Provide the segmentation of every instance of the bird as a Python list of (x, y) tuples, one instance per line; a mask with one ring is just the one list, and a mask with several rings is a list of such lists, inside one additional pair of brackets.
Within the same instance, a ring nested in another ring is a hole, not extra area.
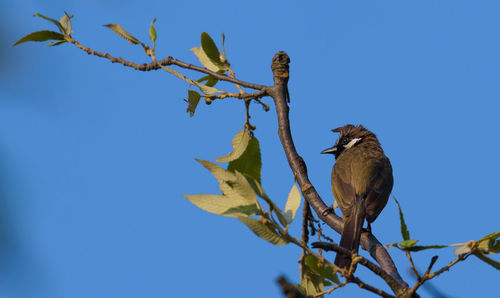
[[(339, 133), (338, 139), (333, 147), (323, 150), (321, 154), (332, 154), (336, 157), (331, 176), (332, 190), (335, 202), (342, 211), (344, 224), (339, 245), (355, 254), (358, 252), (364, 221), (367, 221), (367, 230), (371, 233), (371, 224), (379, 215), (386, 205), (393, 187), (393, 173), (391, 164), (389, 159), (385, 154), (375, 134), (361, 125), (356, 126), (351, 124), (333, 129), (333, 133)], [(337, 253), (334, 264), (341, 268), (349, 268), (352, 260), (343, 254)]]

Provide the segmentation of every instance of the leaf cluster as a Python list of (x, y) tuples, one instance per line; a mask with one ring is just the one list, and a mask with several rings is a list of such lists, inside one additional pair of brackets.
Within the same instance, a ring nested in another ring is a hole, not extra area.
[[(192, 203), (203, 210), (222, 216), (235, 217), (244, 224), (259, 237), (276, 245), (283, 245), (289, 243), (291, 239), (287, 232), (288, 227), (293, 221), (301, 202), (301, 196), (295, 182), (290, 192), (283, 212), (269, 197), (261, 186), (261, 170), (262, 164), (261, 159), (260, 146), (257, 138), (253, 136), (246, 130), (242, 130), (235, 135), (232, 141), (233, 151), (214, 160), (219, 163), (226, 163), (227, 167), (223, 167), (218, 164), (209, 161), (196, 159), (199, 163), (212, 173), (218, 182), (222, 194), (183, 195)], [(258, 198), (263, 200), (259, 202)]]
[(407, 227), (401, 207), (394, 195), (393, 197), (398, 207), (399, 212), (401, 233), (403, 241), (387, 245), (390, 247), (395, 247), (401, 250), (409, 252), (416, 252), (429, 249), (439, 249), (449, 247), (458, 247), (454, 250), (455, 255), (461, 255), (472, 254), (488, 264), (499, 270), (500, 270), (500, 262), (494, 260), (486, 256), (488, 254), (495, 254), (500, 253), (500, 231), (489, 234), (478, 240), (477, 241), (471, 240), (465, 243), (460, 243), (448, 245), (416, 245), (419, 240), (412, 240), (410, 237), (410, 232)]
[(57, 26), (59, 32), (47, 30), (36, 31), (29, 34), (23, 37), (13, 44), (14, 47), (22, 43), (30, 41), (37, 42), (52, 40), (54, 40), (47, 45), (47, 47), (50, 47), (63, 44), (67, 42), (66, 38), (71, 36), (72, 30), (72, 26), (71, 19), (73, 16), (66, 13), (61, 17), (59, 21), (45, 16), (41, 14), (37, 13), (33, 16), (41, 18), (52, 23)]

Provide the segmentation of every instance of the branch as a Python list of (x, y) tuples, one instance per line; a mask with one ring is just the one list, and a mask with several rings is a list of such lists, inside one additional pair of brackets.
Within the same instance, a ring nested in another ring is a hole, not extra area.
[(412, 258), (411, 253), (410, 251), (406, 250), (406, 255), (409, 260), (410, 264), (411, 264), (411, 268), (417, 279), (417, 281), (420, 281), (421, 279), (421, 277), (417, 270), (415, 266)]
[(349, 250), (342, 247), (334, 243), (319, 242), (315, 242), (311, 244), (313, 248), (320, 248), (326, 251), (334, 251), (342, 254), (350, 258), (351, 258), (353, 264), (358, 263), (364, 266), (380, 277), (392, 288), (399, 286), (396, 280), (386, 272), (379, 267), (375, 264), (367, 259), (361, 256), (354, 254)]
[(370, 285), (365, 283), (358, 278), (356, 277), (351, 277), (348, 281), (356, 284), (361, 288), (371, 292), (385, 298), (394, 298), (396, 297), (385, 292)]
[(249, 88), (258, 90), (262, 90), (266, 88), (266, 86), (245, 82), (232, 77), (214, 72), (203, 67), (196, 66), (176, 59), (172, 57), (168, 57), (160, 61), (156, 62), (154, 61), (148, 64), (137, 64), (133, 62), (125, 60), (120, 57), (114, 57), (107, 53), (104, 53), (93, 50), (84, 46), (71, 37), (66, 37), (66, 41), (73, 44), (90, 55), (94, 55), (100, 57), (105, 58), (109, 60), (113, 63), (119, 63), (125, 66), (130, 67), (137, 70), (144, 71), (148, 71), (157, 70), (161, 68), (159, 65), (165, 66), (170, 65), (174, 65), (178, 66), (182, 68), (189, 69), (210, 75), (217, 79), (222, 81), (226, 81), (242, 86)]
[[(333, 229), (341, 233), (343, 226), (342, 219), (336, 215), (330, 212), (325, 212), (328, 208), (312, 185), (308, 177), (306, 165), (303, 160), (298, 154), (294, 145), (290, 129), (289, 116), (289, 108), (287, 102), (289, 96), (287, 84), (289, 77), (289, 64), (290, 60), (288, 55), (282, 51), (275, 54), (272, 61), (271, 67), (273, 71), (274, 85), (268, 92), (273, 98), (276, 108), (279, 128), (278, 133), (289, 164), (293, 172), (296, 177), (304, 197), (315, 211), (320, 218)], [(382, 269), (390, 275), (398, 282), (392, 290), (398, 295), (402, 295), (409, 290), (408, 284), (402, 279), (389, 255), (381, 243), (370, 233), (364, 231), (361, 236), (361, 242), (362, 248), (370, 252), (370, 254), (380, 265)]]
[(253, 100), (262, 106), (265, 111), (269, 111), (269, 106), (261, 101), (260, 98), (267, 96), (267, 94), (266, 89), (253, 93), (232, 93), (212, 94), (209, 95), (207, 94), (202, 95), (209, 104), (212, 100), (217, 99), (233, 98), (242, 99), (246, 101), (250, 101)]
[(319, 293), (313, 296), (314, 297), (322, 297), (324, 295), (329, 294), (335, 290), (344, 286), (350, 281), (346, 280), (345, 281), (325, 291)]
[(447, 265), (443, 267), (439, 270), (434, 273), (430, 273), (430, 272), (438, 257), (436, 255), (432, 258), (427, 270), (420, 280), (418, 280), (416, 284), (413, 286), (409, 292), (410, 294), (415, 293), (418, 288), (426, 281), (438, 276), (444, 272), (449, 270), (451, 267), (460, 262), (463, 261), (468, 258), (471, 254), (462, 254), (464, 255), (460, 255), (454, 260)]

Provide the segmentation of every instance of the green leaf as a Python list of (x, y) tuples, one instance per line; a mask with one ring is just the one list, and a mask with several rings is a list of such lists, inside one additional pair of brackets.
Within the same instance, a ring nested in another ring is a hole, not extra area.
[(38, 13), (34, 14), (35, 17), (39, 17), (50, 22), (51, 22), (57, 26), (61, 33), (66, 34), (66, 31), (62, 24), (58, 21), (54, 19), (44, 16)]
[(125, 30), (118, 24), (106, 24), (102, 26), (104, 26), (109, 28), (110, 29), (119, 36), (125, 39), (131, 44), (142, 44), (139, 40), (130, 34)]
[(228, 166), (228, 170), (233, 171), (238, 171), (242, 173), (247, 176), (250, 176), (254, 178), (260, 183), (261, 181), (261, 169), (262, 165), (261, 158), (260, 147), (258, 139), (252, 136), (249, 140), (245, 150), (237, 159), (230, 161)]
[(400, 219), (401, 229), (401, 233), (404, 241), (409, 240), (410, 240), (410, 234), (405, 222), (402, 210), (399, 203), (393, 194), (392, 196), (396, 203), (398, 207)]
[(305, 261), (306, 265), (316, 273), (320, 275), (320, 276), (329, 280), (336, 284), (340, 283), (337, 273), (335, 271), (333, 265), (325, 261), (321, 262), (320, 261), (320, 260), (313, 255), (306, 255), (305, 257)]
[(477, 241), (479, 242), (487, 240), (494, 240), (500, 237), (500, 231), (499, 231), (497, 232), (496, 232), (489, 234), (485, 236), (479, 240)]
[[(448, 247), (450, 246), (444, 245), (429, 245), (425, 246), (415, 245), (413, 246), (412, 246), (404, 248), (404, 250), (406, 250), (414, 252), (430, 249), (439, 249)], [(408, 240), (411, 241), (413, 240)]]
[(406, 240), (404, 241), (396, 243), (403, 248), (405, 248), (406, 249), (411, 247), (415, 245), (418, 241), (419, 240)]
[(64, 16), (59, 20), (60, 25), (64, 28), (64, 32), (66, 35), (70, 35), (72, 32), (72, 27), (71, 18), (73, 18), (73, 15), (69, 15), (65, 12)]
[(190, 49), (198, 58), (201, 64), (206, 68), (212, 71), (216, 72), (220, 70), (220, 68), (211, 61), (206, 54), (206, 53), (200, 48), (195, 47)]
[(201, 164), (212, 173), (219, 183), (223, 183), (226, 181), (233, 181), (237, 179), (236, 174), (230, 171), (228, 171), (224, 169), (220, 166), (212, 162), (198, 159), (194, 159), (197, 161)]
[(500, 253), (500, 240), (496, 240), (500, 237), (500, 231), (498, 232), (492, 233), (484, 237), (477, 241), (478, 243), (478, 248), (484, 253), (489, 254), (493, 254)]
[(190, 117), (193, 117), (194, 114), (197, 106), (201, 97), (201, 95), (196, 91), (192, 90), (188, 90), (188, 106), (186, 112), (188, 112), (190, 113)]
[(222, 33), (222, 46), (223, 52), (220, 59), (222, 63), (226, 64), (229, 69), (229, 64), (226, 57), (225, 46), (225, 35), (226, 34)]
[(200, 88), (201, 91), (205, 94), (222, 93), (222, 91), (220, 91), (215, 88), (203, 85), (191, 79), (186, 77), (175, 70), (171, 68), (161, 65), (159, 65), (162, 69), (170, 73), (187, 82)]
[(246, 216), (257, 215), (261, 214), (260, 210), (258, 209), (256, 203), (251, 205), (234, 207), (229, 209), (225, 211), (222, 215), (235, 216)]
[(240, 130), (235, 136), (232, 141), (232, 143), (233, 151), (227, 155), (223, 156), (214, 160), (217, 162), (229, 162), (237, 159), (243, 154), (247, 147), (249, 142), (250, 138), (248, 131), (244, 130)]
[(273, 244), (278, 245), (284, 245), (288, 243), (288, 241), (280, 236), (275, 230), (270, 228), (262, 222), (256, 219), (248, 217), (237, 217), (242, 222), (248, 227), (259, 237)]
[(149, 31), (149, 35), (152, 42), (155, 43), (155, 42), (157, 38), (157, 34), (156, 30), (154, 26), (155, 21), (156, 23), (156, 18), (154, 18), (150, 26)]
[(227, 181), (228, 182), (222, 182), (219, 187), (225, 196), (229, 197), (233, 197), (246, 202), (245, 205), (250, 204), (256, 204), (257, 202), (256, 195), (253, 189), (244, 176), (241, 173), (237, 172), (235, 174), (236, 179)]
[(288, 198), (285, 207), (285, 213), (284, 215), (288, 225), (291, 224), (299, 207), (300, 207), (301, 201), (301, 194), (295, 182), (288, 196)]
[(208, 33), (204, 32), (201, 35), (201, 48), (211, 62), (220, 69), (223, 70), (229, 69), (228, 68), (220, 59), (221, 55), (218, 49), (213, 40)]
[(265, 192), (259, 182), (254, 178), (250, 176), (246, 176), (247, 180), (250, 184), (254, 190), (257, 195), (266, 201), (270, 208), (270, 211), (273, 212), (277, 215), (278, 219), (283, 227), (287, 227), (287, 223), (282, 211), (277, 207), (277, 206), (269, 197)]
[(51, 42), (47, 45), (47, 49), (48, 47), (57, 46), (65, 43), (68, 41), (62, 40), (58, 41), (55, 41)]
[(15, 46), (22, 43), (30, 41), (35, 41), (37, 42), (51, 40), (64, 40), (64, 35), (61, 34), (53, 31), (42, 30), (44, 31), (37, 31), (29, 34), (25, 36), (16, 42), (13, 46)]
[(494, 260), (486, 256), (483, 252), (479, 250), (476, 250), (472, 253), (481, 260), (492, 266), (498, 270), (500, 270), (500, 262)]
[(233, 197), (227, 197), (223, 195), (203, 194), (198, 195), (182, 195), (186, 198), (192, 203), (201, 209), (219, 215), (234, 217), (241, 215), (233, 212), (229, 214), (225, 213), (229, 210), (240, 206), (244, 206), (247, 202)]
[[(324, 291), (324, 286), (323, 281), (324, 279), (313, 271), (308, 267), (306, 266), (302, 266), (301, 269), (302, 270), (301, 275), (301, 286), (306, 290), (306, 294), (309, 295), (313, 296)], [(322, 297), (324, 296), (320, 296), (318, 297)]]
[(213, 87), (218, 81), (219, 80), (210, 75), (207, 75), (197, 80), (197, 82), (201, 83), (205, 81), (206, 81), (206, 83), (205, 85), (209, 87)]

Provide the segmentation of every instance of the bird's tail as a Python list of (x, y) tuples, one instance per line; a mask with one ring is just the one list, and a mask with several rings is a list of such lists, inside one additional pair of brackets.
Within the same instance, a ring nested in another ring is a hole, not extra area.
[[(342, 234), (340, 242), (340, 246), (353, 252), (353, 253), (357, 253), (358, 251), (362, 229), (365, 217), (365, 210), (364, 201), (361, 197), (357, 197), (353, 203), (350, 214), (343, 215), (344, 219), (344, 225)], [(337, 253), (335, 260), (335, 265), (341, 268), (348, 268), (351, 263), (351, 259), (342, 254)]]

